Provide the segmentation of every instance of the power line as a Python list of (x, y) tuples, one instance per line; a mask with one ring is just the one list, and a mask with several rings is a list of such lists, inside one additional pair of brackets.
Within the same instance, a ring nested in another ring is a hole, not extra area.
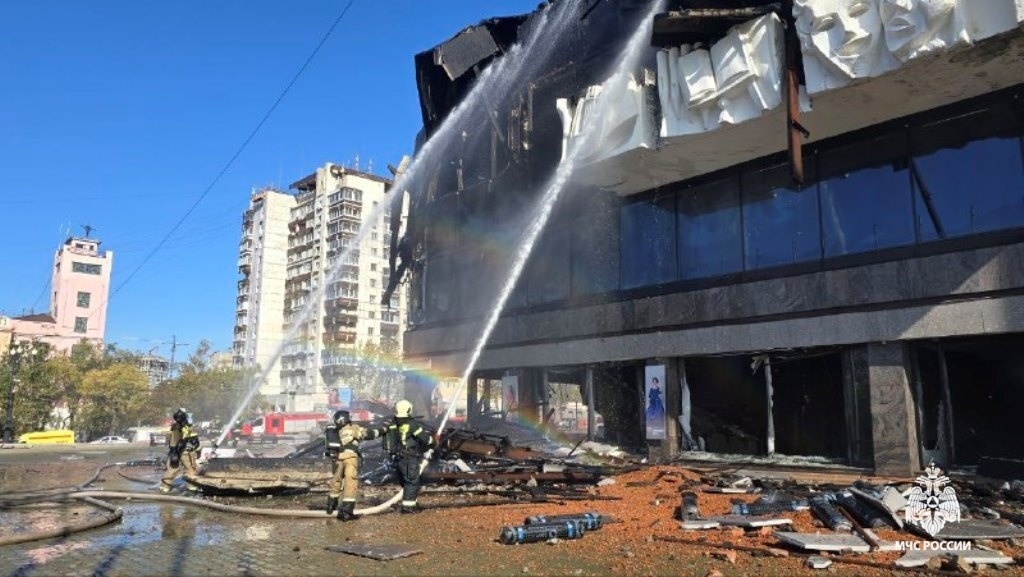
[(340, 23), (356, 0), (349, 0), (343, 9), (308, 57), (261, 119), (211, 182), (196, 200), (170, 230), (119, 285), (107, 296), (107, 302), (114, 296), (127, 284), (132, 280), (135, 276), (164, 245), (205, 198), (251, 142), (290, 90), (307, 68)]

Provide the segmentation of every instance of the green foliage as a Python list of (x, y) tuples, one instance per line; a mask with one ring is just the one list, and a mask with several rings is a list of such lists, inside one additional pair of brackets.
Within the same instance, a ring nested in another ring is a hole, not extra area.
[(83, 407), (78, 421), (79, 431), (94, 436), (119, 433), (132, 426), (140, 426), (150, 397), (147, 377), (139, 368), (131, 364), (120, 362), (113, 362), (105, 367), (89, 371), (83, 378), (79, 390)]
[(379, 345), (370, 341), (363, 345), (357, 354), (351, 351), (351, 362), (335, 369), (336, 386), (352, 386), (354, 398), (392, 401), (401, 393), (404, 382), (404, 377), (401, 371), (396, 365), (395, 358), (398, 347), (397, 342), (385, 340)]
[[(192, 413), (197, 421), (209, 421), (219, 424), (225, 423), (235, 411), (243, 400), (255, 376), (255, 372), (233, 368), (213, 367), (211, 360), (212, 353), (210, 343), (204, 340), (197, 347), (183, 366), (180, 374), (175, 378), (162, 383), (154, 390), (153, 401), (154, 406), (162, 407), (168, 416), (178, 407), (185, 407)], [(258, 399), (253, 399), (241, 414), (249, 414), (261, 407), (262, 402)]]

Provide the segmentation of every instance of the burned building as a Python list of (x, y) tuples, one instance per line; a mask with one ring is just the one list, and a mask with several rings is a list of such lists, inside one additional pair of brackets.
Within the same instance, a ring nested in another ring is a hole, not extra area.
[[(411, 297), (405, 347), (408, 362), (435, 373), (459, 376), (506, 279), (538, 196), (589, 114), (600, 114), (596, 127), (469, 380), (469, 421), (488, 407), (492, 382), (514, 383), (519, 417), (542, 422), (551, 412), (550, 383), (577, 385), (588, 408), (603, 415), (606, 440), (667, 455), (694, 449), (725, 453), (813, 455), (886, 474), (911, 474), (932, 459), (946, 467), (976, 465), (985, 457), (1022, 457), (1022, 432), (1012, 427), (1024, 390), (1024, 111), (1024, 6), (1020, 0), (838, 3), (819, 0), (668, 1), (652, 19), (650, 3), (641, 1), (552, 2), (532, 14), (486, 21), (415, 57), (424, 126), (419, 153), (437, 155), (410, 184), (410, 220), (397, 243), (394, 270), (407, 271)], [(636, 27), (646, 27), (649, 42), (628, 83), (601, 86)], [(572, 12), (568, 25), (540, 34), (545, 49), (521, 58), (538, 26), (554, 26), (557, 9)], [(505, 59), (508, 81), (495, 90), (473, 91)], [(422, 404), (430, 397), (410, 384)]]

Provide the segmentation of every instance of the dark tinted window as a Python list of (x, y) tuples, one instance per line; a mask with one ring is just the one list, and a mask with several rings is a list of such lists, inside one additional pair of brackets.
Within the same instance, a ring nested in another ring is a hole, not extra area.
[(678, 244), (681, 278), (685, 280), (709, 277), (740, 271), (743, 266), (742, 233), (740, 224), (741, 212), (739, 201), (739, 179), (735, 176), (724, 180), (693, 188), (680, 193), (678, 197)]
[[(744, 239), (744, 254), (746, 269), (752, 270), (815, 260), (821, 256), (818, 204), (816, 186), (801, 190), (792, 184), (788, 166), (780, 166), (773, 169), (743, 174), (742, 186)], [(813, 175), (807, 174), (809, 182)]]
[(570, 290), (570, 237), (569, 230), (558, 223), (553, 223), (555, 228), (549, 228), (542, 234), (531, 256), (528, 272), (529, 276), (528, 299), (531, 304), (560, 300), (568, 297)]
[(921, 239), (925, 241), (1024, 226), (1024, 170), (1022, 166), (1021, 127), (1020, 118), (1010, 110), (1001, 108), (980, 112), (949, 121), (927, 125), (912, 131), (915, 196)]
[(620, 235), (620, 244), (622, 283), (623, 289), (654, 285), (676, 280), (676, 256), (674, 196), (654, 202), (641, 202), (623, 206), (621, 210)]
[(572, 237), (572, 286), (574, 294), (594, 294), (613, 291), (619, 289), (619, 210), (606, 210), (594, 215), (590, 218), (578, 220), (573, 226)]
[(455, 298), (454, 272), (451, 255), (442, 255), (427, 260), (425, 273), (427, 309), (429, 313), (428, 320), (435, 320), (449, 317), (448, 311), (452, 309)]
[(910, 177), (906, 159), (906, 133), (898, 132), (888, 137), (876, 139), (824, 152), (818, 161), (822, 176), (820, 190), (825, 256), (831, 257), (913, 244), (915, 239)]

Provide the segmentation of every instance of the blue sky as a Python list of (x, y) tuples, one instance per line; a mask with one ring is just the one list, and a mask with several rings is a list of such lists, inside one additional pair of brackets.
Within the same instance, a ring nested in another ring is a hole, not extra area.
[[(105, 248), (115, 252), (113, 287), (117, 288), (193, 204), (268, 109), (344, 7), (348, 0), (237, 0), (160, 3), (119, 1), (87, 2), (64, 0), (41, 2), (5, 2), (0, 5), (0, 138), (0, 243), (7, 248), (0, 257), (0, 312), (13, 316), (26, 310), (45, 311), (52, 256), (69, 225), (72, 234), (82, 234), (81, 224), (93, 225)], [(344, 19), (249, 147), (164, 247), (110, 299), (107, 340), (127, 349), (168, 351), (172, 335), (193, 346), (206, 337), (218, 350), (231, 347), (240, 220), (252, 188), (271, 184), (286, 186), (328, 161), (352, 165), (358, 155), (360, 168), (381, 174), (411, 150), (421, 123), (412, 57), (486, 17), (529, 12), (538, 0), (399, 0), (356, 0)], [(180, 359), (192, 349), (178, 349)]]

